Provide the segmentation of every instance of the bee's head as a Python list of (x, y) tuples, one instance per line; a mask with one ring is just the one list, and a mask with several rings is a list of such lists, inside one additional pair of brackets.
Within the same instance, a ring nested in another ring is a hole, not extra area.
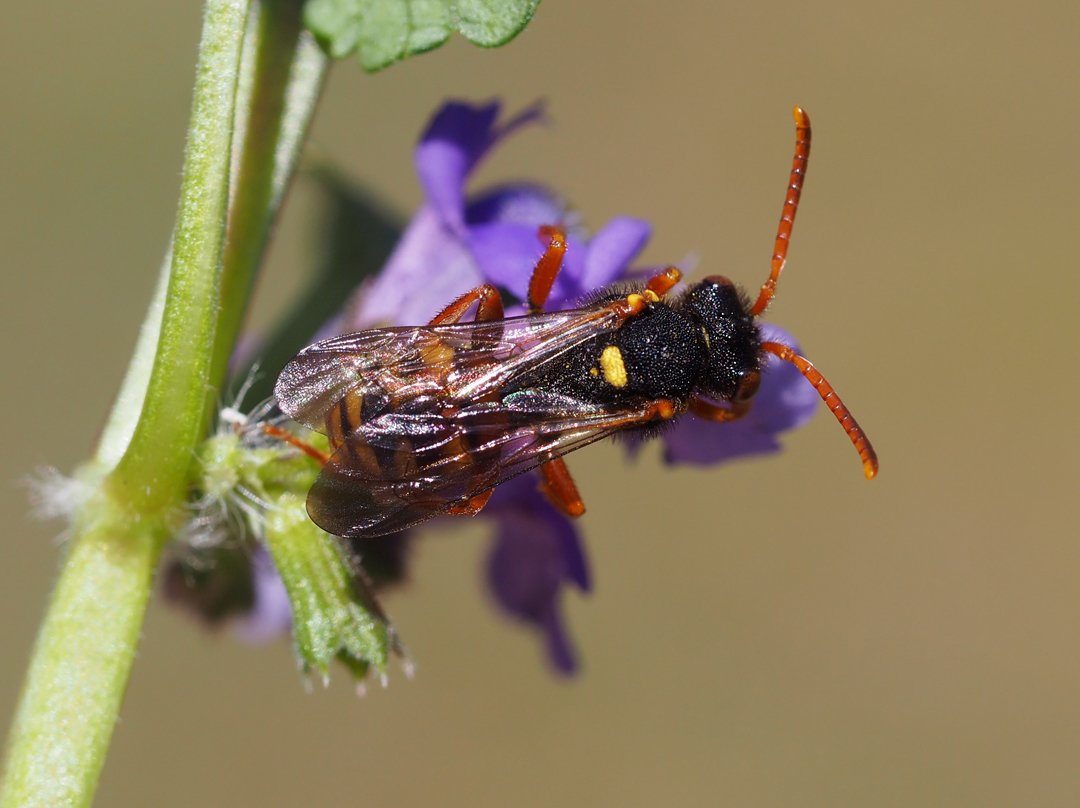
[(760, 371), (762, 360), (760, 332), (754, 318), (749, 312), (749, 303), (731, 281), (721, 276), (710, 276), (690, 288), (681, 301), (681, 308), (697, 320), (705, 332), (707, 343), (707, 360), (703, 378), (699, 385), (702, 392), (711, 397), (729, 401), (747, 400), (756, 393), (760, 380)]

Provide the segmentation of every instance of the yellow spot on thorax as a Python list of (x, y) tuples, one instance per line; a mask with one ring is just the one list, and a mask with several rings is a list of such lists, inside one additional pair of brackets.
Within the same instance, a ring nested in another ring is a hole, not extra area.
[(627, 375), (621, 351), (617, 346), (609, 345), (602, 352), (599, 359), (599, 363), (605, 380), (614, 387), (621, 388), (627, 384)]

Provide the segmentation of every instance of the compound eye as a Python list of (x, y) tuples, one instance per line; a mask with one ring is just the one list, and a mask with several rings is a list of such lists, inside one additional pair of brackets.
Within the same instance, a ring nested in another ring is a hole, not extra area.
[(745, 401), (753, 397), (757, 392), (760, 386), (761, 376), (760, 371), (754, 370), (744, 375), (734, 396), (734, 401)]

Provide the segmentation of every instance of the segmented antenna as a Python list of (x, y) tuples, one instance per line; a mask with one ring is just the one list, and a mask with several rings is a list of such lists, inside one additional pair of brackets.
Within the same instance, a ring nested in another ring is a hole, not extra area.
[(812, 384), (845, 431), (856, 449), (863, 464), (864, 473), (867, 479), (873, 479), (878, 471), (878, 458), (869, 440), (859, 425), (833, 388), (820, 372), (806, 359), (798, 354), (789, 346), (774, 342), (762, 342), (761, 349), (783, 360), (794, 365)]
[(809, 117), (803, 109), (796, 106), (794, 110), (794, 118), (796, 126), (796, 140), (794, 157), (787, 190), (774, 246), (774, 252), (771, 263), (771, 272), (750, 312), (754, 317), (762, 314), (767, 308), (775, 293), (778, 279), (785, 265), (790, 239), (806, 173), (811, 143), (811, 126)]

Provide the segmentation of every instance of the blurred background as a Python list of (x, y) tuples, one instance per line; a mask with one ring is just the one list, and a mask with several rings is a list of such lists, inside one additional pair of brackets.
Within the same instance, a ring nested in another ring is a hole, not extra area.
[[(585, 665), (578, 678), (562, 681), (547, 670), (536, 638), (498, 617), (481, 586), (488, 524), (431, 532), (418, 551), (410, 585), (386, 599), (419, 669), (358, 700), (346, 676), (309, 690), (298, 675), (287, 642), (251, 648), (154, 602), (98, 797), (101, 805), (751, 805), (756, 806), (1077, 805), (1080, 795), (1080, 548), (1072, 499), (1077, 494), (1078, 276), (1071, 251), (1078, 214), (1080, 10), (1074, 2), (994, 3), (573, 3), (548, 0), (515, 43), (490, 53), (459, 42), (371, 77), (351, 61), (335, 66), (313, 132), (313, 146), (406, 216), (421, 199), (412, 166), (413, 141), (442, 99), (502, 97), (511, 110), (545, 97), (554, 124), (513, 138), (475, 182), (536, 177), (563, 191), (594, 229), (619, 213), (654, 222), (647, 263), (699, 256), (698, 274), (724, 273), (754, 290), (765, 277), (792, 149), (791, 105), (802, 104), (814, 119), (814, 152), (787, 271), (769, 318), (794, 332), (867, 429), (883, 460), (880, 479), (867, 484), (849, 442), (824, 410), (776, 456), (717, 468), (664, 470), (655, 447), (631, 465), (617, 445), (592, 446), (571, 462), (590, 509), (584, 523), (596, 591), (566, 600), (567, 617)], [(14, 7), (0, 32), (0, 226), (4, 370), (0, 566), (0, 717), (6, 727), (59, 559), (58, 526), (30, 519), (21, 480), (43, 464), (69, 470), (87, 457), (132, 349), (174, 215), (200, 17), (199, 5), (121, 2)], [(256, 301), (253, 324), (271, 323), (310, 270), (321, 196), (301, 177), (288, 203)]]

